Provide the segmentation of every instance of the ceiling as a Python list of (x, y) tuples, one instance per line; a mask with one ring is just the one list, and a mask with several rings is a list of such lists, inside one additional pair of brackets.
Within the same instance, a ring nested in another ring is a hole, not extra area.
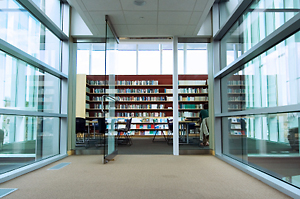
[(108, 15), (113, 25), (116, 32), (119, 37), (167, 37), (171, 36), (188, 37), (193, 37), (197, 35), (209, 12), (215, 0), (145, 0), (146, 4), (142, 6), (138, 6), (134, 4), (134, 0), (68, 0), (69, 4), (77, 11), (92, 33), (96, 37), (105, 37), (105, 15)]

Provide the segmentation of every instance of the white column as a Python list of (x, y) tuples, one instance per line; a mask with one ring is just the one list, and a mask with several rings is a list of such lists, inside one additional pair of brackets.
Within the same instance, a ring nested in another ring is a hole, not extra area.
[(173, 155), (179, 155), (179, 128), (178, 130), (179, 125), (178, 120), (178, 37), (173, 37)]

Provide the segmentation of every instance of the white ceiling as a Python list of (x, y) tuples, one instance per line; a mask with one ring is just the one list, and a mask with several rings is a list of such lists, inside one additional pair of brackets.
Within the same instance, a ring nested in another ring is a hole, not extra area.
[(134, 0), (67, 0), (70, 4), (80, 15), (94, 36), (99, 37), (105, 37), (105, 15), (108, 15), (119, 37), (161, 37), (176, 36), (189, 37), (196, 36), (199, 31), (209, 12), (215, 0), (145, 0), (146, 4), (143, 6), (137, 6), (133, 4)]

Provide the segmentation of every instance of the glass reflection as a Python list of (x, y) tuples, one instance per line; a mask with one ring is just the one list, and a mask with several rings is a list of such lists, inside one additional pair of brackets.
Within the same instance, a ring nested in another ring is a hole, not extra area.
[(34, 111), (49, 112), (59, 113), (60, 109), (60, 91), (60, 80), (57, 78), (47, 73), (44, 73), (34, 67), (29, 65), (22, 61), (8, 55), (0, 51), (0, 108), (9, 108), (13, 109)]
[(300, 103), (299, 91), (300, 87), (300, 71), (298, 66), (300, 62), (298, 52), (300, 49), (299, 40), (300, 36), (300, 32), (299, 32), (278, 44), (274, 47), (246, 64), (238, 71), (233, 74), (229, 75), (222, 79), (222, 90), (228, 95), (223, 95), (222, 100), (223, 105), (222, 110), (223, 112), (268, 107), (291, 105)]
[(60, 47), (61, 43), (59, 39), (43, 25), (35, 18), (25, 9), (15, 1), (11, 0), (7, 0), (3, 1), (0, 1), (0, 38), (20, 49), (25, 52), (49, 65), (54, 68), (60, 70)]
[(230, 117), (223, 118), (222, 122), (223, 150), (224, 154), (257, 168), (273, 176), (288, 182), (296, 186), (300, 187), (300, 182), (299, 178), (300, 174), (299, 165), (300, 156), (299, 152), (300, 112), (292, 112), (290, 113), (271, 114), (259, 115), (254, 115)]
[(59, 118), (47, 117), (16, 116), (6, 115), (0, 115), (0, 174), (4, 173), (11, 170), (21, 167), (34, 162), (40, 160), (59, 154)]
[(247, 10), (243, 15), (234, 25), (228, 32), (222, 40), (222, 45), (226, 50), (226, 63), (222, 63), (222, 68), (230, 64), (240, 56), (246, 52), (260, 41), (269, 35), (285, 23), (294, 16), (299, 13), (300, 4), (299, 1), (270, 0), (261, 0), (259, 1), (254, 1), (252, 5)]

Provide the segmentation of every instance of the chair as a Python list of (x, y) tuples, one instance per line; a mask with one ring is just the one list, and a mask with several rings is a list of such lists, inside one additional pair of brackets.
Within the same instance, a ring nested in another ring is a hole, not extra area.
[[(156, 136), (159, 130), (160, 132), (161, 130), (161, 134), (164, 136), (164, 140), (168, 143), (167, 137), (165, 135), (163, 129), (156, 129), (155, 128), (155, 133), (152, 141), (154, 142)], [(153, 121), (154, 129), (156, 125), (155, 123), (155, 120), (153, 120)]]
[[(76, 118), (76, 145), (74, 146), (85, 146), (85, 134), (87, 133), (86, 130), (86, 120), (83, 118), (78, 118), (80, 117)], [(79, 133), (83, 134), (83, 138), (82, 141), (79, 141), (78, 139), (78, 135)]]
[(1, 128), (0, 131), (0, 142), (1, 146), (0, 150), (4, 149), (3, 148), (4, 136), (4, 132)]
[(172, 140), (173, 128), (173, 121), (174, 120), (170, 119), (171, 120), (167, 119), (168, 128), (167, 143), (168, 144), (173, 144), (169, 142), (171, 141), (169, 140)]
[[(131, 124), (132, 118), (128, 119), (127, 118), (125, 128), (123, 128), (117, 129), (118, 133), (117, 135), (118, 143), (119, 144), (125, 144), (132, 145), (132, 141), (130, 136), (129, 133), (131, 126)], [(123, 132), (123, 134), (124, 138), (121, 138), (121, 132)]]
[[(106, 128), (105, 118), (100, 118), (96, 119), (91, 121), (93, 121), (92, 124), (94, 132), (94, 134), (93, 138), (85, 139), (86, 143), (85, 147), (88, 148), (92, 145), (94, 145), (96, 147), (103, 146), (104, 142), (104, 140), (101, 140), (101, 136), (105, 136)], [(96, 131), (98, 131), (97, 135), (96, 132)]]

